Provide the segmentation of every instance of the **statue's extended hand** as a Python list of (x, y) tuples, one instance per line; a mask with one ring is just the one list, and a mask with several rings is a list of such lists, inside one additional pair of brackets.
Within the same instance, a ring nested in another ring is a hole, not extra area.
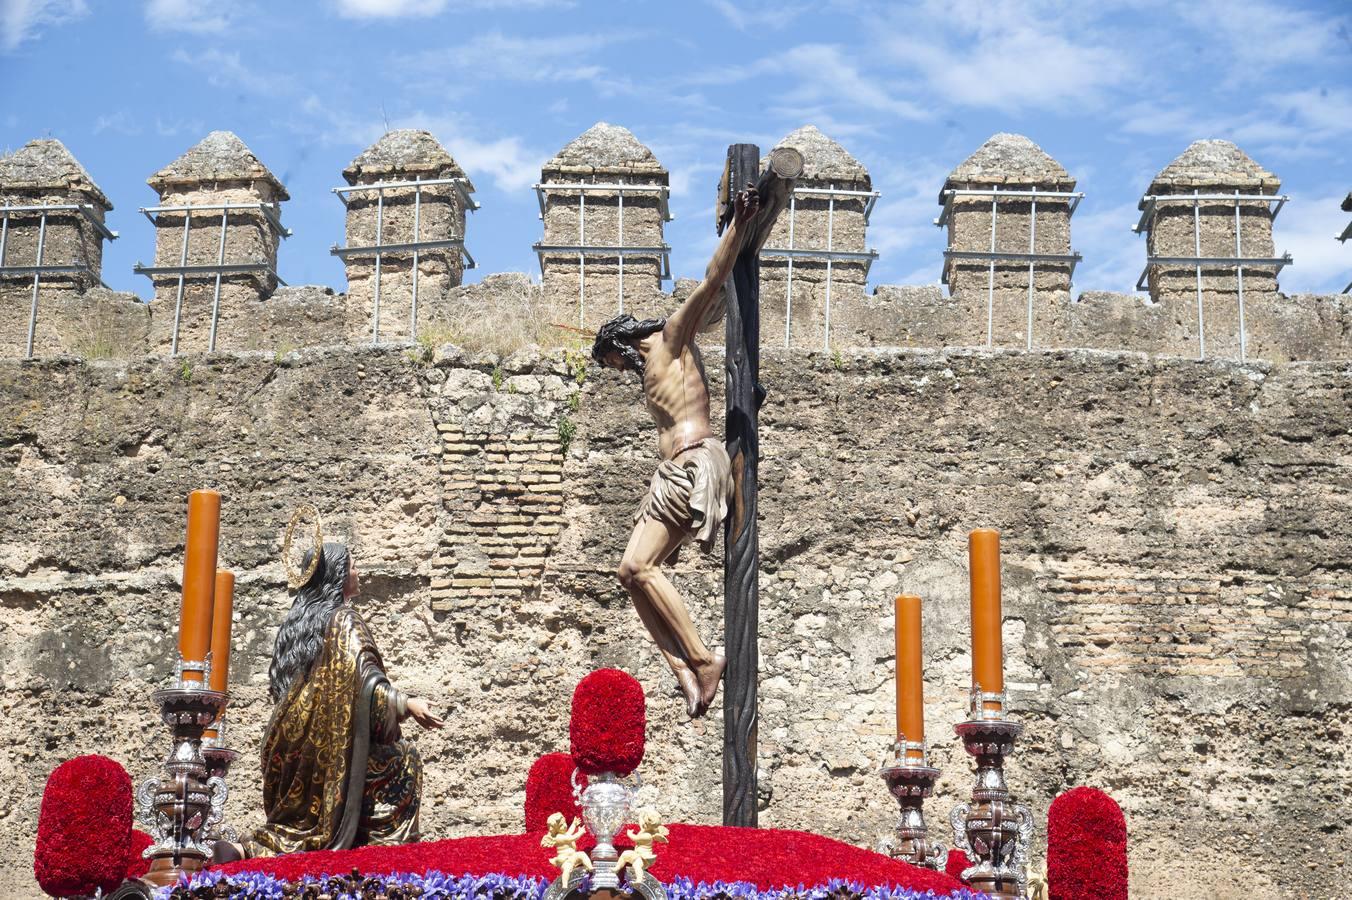
[(433, 715), (427, 702), (421, 698), (410, 698), (407, 702), (407, 709), (410, 716), (422, 727), (426, 729), (439, 729), (444, 727), (444, 721)]
[(755, 218), (759, 209), (759, 199), (758, 192), (754, 184), (748, 182), (746, 190), (738, 192), (734, 202), (735, 224), (739, 226), (743, 225)]

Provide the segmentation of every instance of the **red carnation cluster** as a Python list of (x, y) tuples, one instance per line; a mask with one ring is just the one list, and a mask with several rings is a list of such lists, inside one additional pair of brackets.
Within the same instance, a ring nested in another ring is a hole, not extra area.
[(578, 769), (589, 776), (611, 771), (620, 777), (629, 774), (641, 763), (644, 754), (646, 707), (642, 687), (630, 674), (615, 669), (601, 669), (593, 672), (580, 681), (573, 696), (570, 729), (572, 758)]
[[(530, 768), (526, 784), (525, 815), (525, 829), (528, 833), (546, 829), (548, 816), (560, 811), (570, 821), (580, 816), (581, 812), (573, 792), (572, 777), (576, 769), (572, 758), (568, 753), (545, 753)], [(580, 776), (579, 780), (582, 786), (586, 785), (585, 776)]]
[(962, 872), (971, 867), (973, 863), (962, 850), (954, 848), (949, 850), (946, 858), (945, 871), (948, 875), (961, 881), (962, 879)]
[[(681, 876), (697, 882), (746, 881), (763, 890), (824, 883), (841, 877), (866, 887), (890, 885), (944, 895), (962, 887), (960, 883), (946, 875), (818, 835), (798, 831), (671, 824), (669, 844), (664, 844), (650, 870), (656, 878), (667, 883)], [(461, 838), (398, 846), (370, 846), (344, 851), (318, 851), (241, 861), (212, 868), (228, 874), (258, 870), (286, 880), (306, 875), (343, 874), (356, 870), (364, 874), (441, 871), (451, 876), (497, 874), (553, 879), (558, 874), (539, 847), (539, 833)], [(589, 836), (579, 842), (579, 849), (589, 850), (593, 845)], [(633, 845), (622, 838), (615, 843), (621, 849)]]
[(1056, 797), (1049, 810), (1047, 843), (1049, 892), (1052, 900), (1126, 900), (1128, 880), (1126, 823), (1122, 811), (1115, 801), (1102, 791), (1087, 787), (1078, 787)]
[(49, 777), (42, 797), (34, 862), (35, 877), (43, 892), (56, 897), (87, 896), (100, 889), (108, 893), (121, 884), (128, 870), (132, 841), (132, 788), (130, 778), (122, 765), (104, 755), (89, 755), (75, 758), (57, 767)]
[(133, 829), (130, 840), (129, 853), (125, 875), (125, 879), (136, 879), (145, 875), (149, 870), (151, 862), (141, 854), (154, 842), (150, 835), (138, 829)]

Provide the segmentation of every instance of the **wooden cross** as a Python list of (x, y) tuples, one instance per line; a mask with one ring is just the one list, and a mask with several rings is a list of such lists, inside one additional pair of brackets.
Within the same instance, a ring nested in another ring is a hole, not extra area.
[(761, 210), (743, 245), (726, 286), (726, 438), (734, 482), (732, 509), (725, 526), (725, 651), (727, 659), (724, 688), (723, 824), (751, 827), (757, 825), (757, 726), (759, 550), (757, 520), (758, 494), (758, 411), (767, 394), (759, 382), (759, 255), (803, 168), (803, 157), (796, 151), (783, 147), (772, 152), (768, 170), (760, 172), (759, 148), (751, 143), (730, 146), (720, 194), (718, 232), (732, 219), (734, 195), (748, 184), (757, 185)]

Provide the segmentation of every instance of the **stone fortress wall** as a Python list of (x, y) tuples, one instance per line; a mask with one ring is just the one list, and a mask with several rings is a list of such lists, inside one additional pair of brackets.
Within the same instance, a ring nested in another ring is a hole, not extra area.
[[(925, 597), (928, 734), (944, 776), (929, 812), (942, 840), (948, 808), (971, 789), (968, 768), (949, 726), (962, 717), (967, 682), (965, 532), (989, 524), (1005, 534), (1007, 688), (1027, 735), (1009, 769), (1012, 789), (1042, 816), (1055, 793), (1085, 782), (1107, 789), (1127, 811), (1136, 897), (1338, 897), (1349, 862), (1343, 801), (1352, 785), (1343, 732), (1352, 725), (1352, 543), (1342, 522), (1352, 504), (1352, 400), (1343, 297), (1285, 297), (1246, 273), (1246, 362), (1221, 313), (1239, 300), (1237, 278), (1203, 272), (1208, 360), (1197, 361), (1196, 279), (1159, 273), (1146, 296), (1069, 294), (1069, 259), (1035, 260), (1033, 353), (1027, 349), (1028, 260), (963, 256), (990, 250), (990, 196), (953, 195), (947, 296), (932, 287), (865, 289), (864, 257), (779, 256), (764, 263), (766, 309), (793, 267), (789, 344), (766, 312), (762, 428), (761, 825), (806, 828), (869, 846), (894, 825), (895, 807), (876, 774), (892, 736), (891, 596), (905, 589)], [(0, 360), (0, 741), (13, 750), (0, 759), (0, 896), (33, 896), (31, 856), (41, 784), (56, 762), (82, 752), (108, 752), (142, 779), (168, 749), (148, 696), (171, 672), (186, 493), (207, 483), (224, 494), (222, 564), (238, 572), (230, 743), (242, 750), (229, 810), (237, 825), (254, 825), (270, 645), (288, 600), (278, 555), (286, 520), (301, 502), (320, 507), (334, 537), (351, 542), (363, 574), (362, 603), (397, 683), (449, 711), (450, 729), (415, 735), (428, 767), (424, 831), (435, 837), (519, 829), (525, 770), (537, 754), (565, 747), (568, 697), (581, 672), (611, 664), (634, 671), (650, 694), (649, 791), (671, 819), (718, 820), (721, 718), (691, 726), (614, 575), (634, 505), (654, 465), (652, 430), (630, 378), (584, 366), (575, 351), (474, 352), (453, 345), (467, 321), (526, 309), (594, 324), (619, 308), (619, 263), (547, 256), (541, 285), (514, 274), (457, 286), (468, 186), (395, 187), (378, 206), (382, 243), (409, 243), (417, 204), (419, 252), (418, 344), (406, 339), (412, 311), (412, 251), (382, 259), (381, 345), (371, 347), (374, 291), (269, 286), (282, 234), (269, 214), (285, 191), (232, 135), (215, 134), (159, 174), (179, 197), (227, 192), (234, 209), (163, 211), (154, 264), (179, 265), (188, 215), (187, 266), (221, 259), (219, 217), (227, 215), (225, 260), (250, 269), (222, 274), (217, 351), (206, 355), (216, 276), (186, 273), (177, 359), (163, 341), (178, 294), (178, 273), (157, 273), (155, 301), (43, 278), (33, 360)], [(769, 245), (864, 254), (870, 181), (838, 146), (808, 128), (793, 139), (812, 147), (801, 205)], [(944, 190), (1073, 192), (1073, 181), (1025, 138), (999, 135), (955, 170)], [(6, 204), (37, 196), (107, 212), (89, 178), (56, 142), (36, 142), (0, 164)], [(590, 174), (567, 147), (541, 183), (664, 186), (665, 176), (614, 126), (598, 126), (569, 147), (603, 155)], [(1071, 257), (1069, 197), (1038, 197), (999, 201), (996, 252)], [(349, 167), (353, 186), (460, 177), (422, 134), (392, 133)], [(1160, 174), (1151, 193), (1190, 192), (1207, 177), (1244, 192), (1277, 189), (1230, 145), (1203, 141)], [(587, 196), (587, 232), (575, 234), (580, 190), (545, 190), (545, 246), (618, 242), (618, 196)], [(705, 634), (719, 642), (721, 582), (717, 560), (684, 553), (674, 575)], [(658, 264), (641, 256), (625, 261), (625, 310), (669, 309)], [(24, 356), (31, 280), (0, 294), (5, 352)], [(662, 212), (626, 194), (625, 244), (659, 248)], [(351, 200), (346, 248), (376, 243), (370, 202)], [(1194, 235), (1152, 230), (1154, 257), (1187, 256)], [(1276, 257), (1240, 200), (1243, 253)], [(1234, 241), (1234, 212), (1198, 203), (1197, 221)], [(96, 249), (65, 220), (61, 261)], [(832, 262), (830, 352), (824, 352), (826, 260)], [(355, 279), (374, 278), (373, 258), (349, 258)], [(716, 337), (707, 371), (721, 393)]]
[[(13, 208), (0, 273), (0, 356), (27, 356), (29, 321), (33, 320), (33, 355), (127, 356), (178, 350), (266, 350), (412, 339), (424, 332), (452, 339), (506, 287), (523, 296), (536, 319), (592, 326), (621, 310), (647, 316), (673, 306), (664, 224), (668, 219), (668, 172), (647, 148), (624, 128), (599, 122), (544, 164), (536, 190), (541, 204), (540, 277), (491, 276), (481, 285), (463, 285), (474, 187), (468, 176), (430, 133), (408, 130), (389, 132), (345, 168), (346, 244), (333, 250), (346, 262), (347, 292), (281, 286), (276, 273), (286, 188), (233, 133), (215, 132), (147, 180), (160, 195), (152, 266), (140, 268), (154, 284), (151, 303), (97, 289), (103, 237), (97, 227), (113, 206), (59, 141), (38, 139), (0, 161), (0, 202)], [(1272, 221), (1284, 202), (1279, 179), (1226, 140), (1198, 140), (1155, 176), (1141, 201), (1142, 292), (1074, 291), (1073, 213), (1082, 196), (1072, 175), (1025, 136), (997, 133), (951, 172), (936, 197), (948, 245), (936, 267), (949, 290), (929, 285), (867, 285), (875, 253), (867, 245), (869, 217), (879, 198), (867, 169), (842, 146), (809, 124), (781, 141), (804, 151), (807, 166), (789, 209), (780, 219), (762, 261), (763, 345), (832, 351), (865, 346), (1083, 348), (1278, 361), (1352, 357), (1352, 312), (1347, 295), (1281, 294), (1280, 269), (1292, 261), (1273, 246)], [(42, 261), (37, 259), (40, 205), (56, 203), (64, 210), (48, 215)], [(70, 270), (42, 272), (36, 291), (31, 266)]]

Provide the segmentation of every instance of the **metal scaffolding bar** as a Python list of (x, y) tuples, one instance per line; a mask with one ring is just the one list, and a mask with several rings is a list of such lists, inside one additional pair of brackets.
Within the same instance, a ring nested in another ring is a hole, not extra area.
[(36, 270), (33, 276), (33, 281), (30, 314), (28, 326), (25, 358), (31, 359), (33, 355), (33, 350), (38, 307), (39, 288), (44, 254), (47, 219), (47, 212), (42, 212), (40, 219), (38, 242), (36, 258)]
[[(454, 188), (465, 210), (472, 213), (481, 207), (470, 196), (464, 177), (439, 178), (379, 182), (331, 188), (347, 209), (351, 204), (350, 194), (376, 193), (377, 213), (375, 243), (361, 246), (331, 246), (330, 253), (345, 261), (351, 258), (373, 257), (375, 261), (372, 320), (372, 344), (378, 344), (384, 256), (393, 253), (412, 253), (411, 270), (410, 338), (416, 339), (420, 284), (420, 265), (422, 253), (429, 250), (456, 249), (465, 269), (475, 269), (477, 264), (464, 245), (464, 237), (430, 240), (421, 239), (421, 215), (424, 188), (447, 185)], [(390, 243), (384, 242), (383, 221), (386, 191), (412, 190), (414, 206), (413, 241)]]
[[(109, 229), (95, 214), (92, 204), (0, 204), (0, 278), (11, 276), (26, 277), (32, 275), (30, 310), (26, 341), (25, 358), (32, 359), (34, 349), (41, 279), (44, 274), (59, 275), (85, 274), (104, 284), (94, 267), (86, 263), (49, 264), (45, 263), (45, 240), (51, 215), (66, 213), (77, 213), (105, 239), (114, 241), (119, 235)], [(36, 215), (39, 221), (35, 265), (7, 265), (10, 219), (17, 217), (31, 217)]]
[(92, 204), (53, 204), (51, 205), (12, 205), (0, 206), (0, 217), (7, 221), (13, 214), (49, 212), (77, 212), (107, 240), (114, 240), (118, 238), (118, 233), (107, 228), (104, 222), (98, 219), (94, 213)]
[[(656, 184), (594, 183), (562, 183), (547, 182), (533, 184), (539, 210), (539, 217), (543, 222), (546, 214), (549, 194), (578, 194), (578, 241), (571, 245), (548, 245), (538, 241), (534, 246), (543, 277), (546, 256), (563, 252), (576, 253), (579, 270), (579, 326), (585, 326), (586, 295), (585, 290), (586, 256), (616, 257), (618, 269), (617, 290), (617, 306), (620, 313), (624, 312), (624, 256), (660, 256), (659, 280), (670, 279), (670, 247), (664, 244), (659, 248), (627, 248), (624, 242), (625, 194), (649, 194), (657, 197), (660, 222), (670, 222), (674, 217), (669, 210), (669, 186)], [(589, 244), (585, 237), (586, 217), (586, 197), (588, 193), (617, 195), (617, 246)]]
[(419, 190), (423, 187), (445, 185), (454, 186), (467, 211), (475, 211), (482, 207), (470, 195), (466, 186), (467, 180), (461, 177), (448, 177), (435, 179), (417, 179), (410, 181), (381, 182), (332, 188), (332, 192), (347, 206), (350, 201), (345, 195), (362, 192), (372, 191), (383, 192), (384, 190), (413, 188)]
[(1081, 192), (1044, 191), (1035, 189), (1025, 190), (1003, 190), (994, 185), (991, 189), (951, 189), (943, 191), (944, 204), (940, 214), (933, 222), (935, 226), (944, 226), (949, 220), (955, 200), (959, 197), (989, 197), (997, 194), (1002, 198), (1013, 198), (1067, 200), (1069, 205), (1068, 215), (1073, 215), (1085, 194)]
[[(138, 208), (154, 227), (161, 227), (160, 216), (171, 213), (183, 213), (183, 232), (178, 265), (162, 266), (147, 266), (137, 262), (133, 267), (134, 273), (150, 277), (177, 276), (173, 325), (171, 336), (171, 355), (177, 356), (186, 278), (196, 276), (214, 276), (213, 294), (208, 337), (208, 352), (215, 351), (220, 312), (220, 301), (224, 276), (240, 274), (264, 274), (281, 285), (287, 284), (267, 262), (227, 263), (225, 257), (230, 213), (235, 212), (258, 212), (281, 240), (291, 237), (293, 232), (281, 224), (279, 203), (258, 201), (249, 203), (217, 203), (164, 205)], [(187, 264), (192, 215), (207, 212), (220, 212), (217, 261), (213, 264)]]
[[(1136, 290), (1148, 289), (1147, 280), (1152, 266), (1170, 266), (1192, 268), (1194, 272), (1199, 350), (1199, 359), (1206, 359), (1202, 274), (1205, 268), (1236, 268), (1240, 361), (1247, 361), (1247, 336), (1245, 312), (1244, 268), (1271, 268), (1274, 276), (1293, 261), (1289, 252), (1280, 257), (1247, 257), (1243, 255), (1241, 206), (1246, 203), (1262, 203), (1271, 223), (1289, 199), (1286, 195), (1242, 194), (1237, 190), (1229, 194), (1204, 194), (1195, 189), (1191, 194), (1146, 195), (1141, 202), (1142, 214), (1132, 231), (1149, 235), (1154, 226), (1154, 220), (1160, 205), (1170, 203), (1185, 203), (1193, 205), (1194, 257), (1147, 256), (1146, 264), (1136, 283)], [(1200, 208), (1203, 203), (1217, 203), (1234, 204), (1235, 257), (1203, 257), (1201, 250)]]
[[(1038, 200), (1065, 203), (1067, 217), (1072, 216), (1085, 196), (1084, 192), (1050, 191), (1031, 189), (1003, 190), (996, 184), (987, 189), (950, 189), (943, 191), (943, 205), (941, 213), (933, 222), (935, 226), (942, 227), (950, 222), (955, 202), (960, 197), (982, 198), (989, 197), (991, 201), (991, 222), (990, 247), (989, 251), (945, 250), (941, 283), (949, 284), (950, 262), (954, 260), (986, 261), (988, 265), (987, 302), (987, 349), (993, 348), (994, 277), (997, 263), (1026, 263), (1028, 274), (1026, 298), (1026, 324), (1025, 345), (1027, 350), (1033, 349), (1033, 334), (1036, 267), (1039, 262), (1069, 266), (1068, 276), (1073, 280), (1075, 268), (1082, 259), (1080, 253), (1058, 254), (1036, 252)], [(1029, 241), (1027, 252), (999, 251), (997, 238), (998, 204), (1001, 199), (1028, 200), (1030, 205)]]
[(1160, 204), (1175, 203), (1220, 202), (1229, 203), (1238, 201), (1245, 202), (1262, 202), (1270, 205), (1275, 203), (1275, 207), (1270, 207), (1270, 217), (1274, 219), (1289, 199), (1289, 195), (1245, 194), (1202, 194), (1195, 191), (1190, 194), (1178, 194), (1144, 195), (1141, 204), (1141, 214), (1136, 225), (1131, 229), (1136, 233), (1147, 233), (1152, 226), (1155, 212)]
[[(879, 258), (875, 250), (855, 251), (841, 251), (834, 248), (833, 242), (834, 220), (837, 199), (865, 199), (863, 217), (866, 226), (880, 192), (841, 189), (832, 184), (825, 187), (795, 186), (790, 195), (788, 238), (788, 245), (783, 247), (766, 246), (760, 252), (761, 259), (786, 259), (785, 347), (790, 346), (793, 287), (793, 266), (795, 258), (821, 260), (826, 262), (824, 348), (829, 349), (834, 264), (838, 262), (864, 262), (864, 278), (868, 277), (872, 262)], [(823, 249), (807, 249), (795, 247), (796, 210), (798, 197), (827, 197), (827, 247)]]

